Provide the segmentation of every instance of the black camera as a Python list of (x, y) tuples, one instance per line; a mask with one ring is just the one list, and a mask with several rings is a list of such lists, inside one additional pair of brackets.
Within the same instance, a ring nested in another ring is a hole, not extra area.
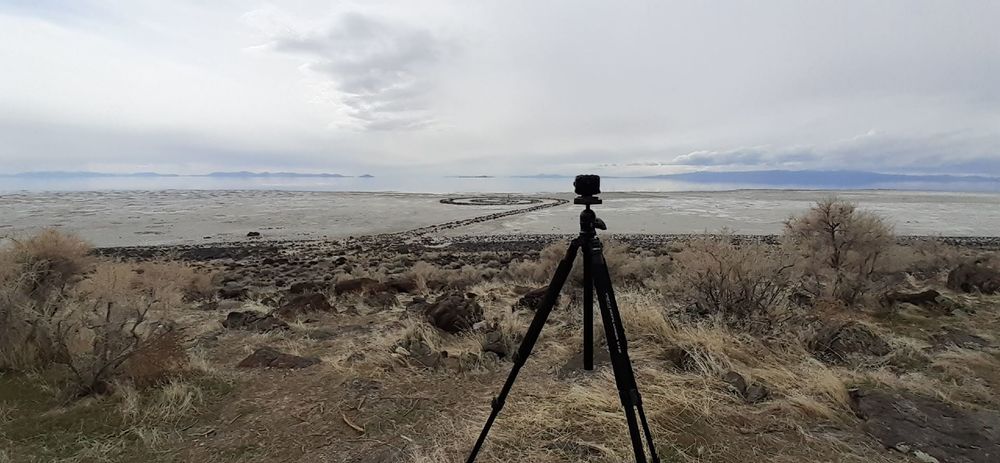
[(574, 181), (575, 193), (580, 196), (574, 199), (574, 204), (587, 205), (589, 210), (589, 205), (601, 204), (603, 202), (594, 195), (601, 194), (600, 187), (600, 177), (597, 175), (578, 175)]
[(573, 184), (574, 184), (576, 194), (582, 196), (593, 196), (601, 193), (600, 188), (600, 176), (596, 175), (577, 175)]

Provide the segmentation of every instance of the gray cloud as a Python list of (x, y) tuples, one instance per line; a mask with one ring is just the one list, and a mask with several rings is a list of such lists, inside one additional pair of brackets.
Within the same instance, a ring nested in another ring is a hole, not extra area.
[(295, 54), (305, 58), (307, 69), (330, 78), (343, 97), (341, 101), (349, 108), (349, 115), (366, 130), (406, 130), (424, 128), (434, 123), (434, 117), (429, 108), (428, 97), (434, 83), (425, 75), (449, 51), (450, 45), (427, 30), (407, 25), (392, 22), (355, 12), (341, 14), (331, 25), (318, 29), (301, 32), (289, 31), (273, 37), (269, 47), (278, 52)]

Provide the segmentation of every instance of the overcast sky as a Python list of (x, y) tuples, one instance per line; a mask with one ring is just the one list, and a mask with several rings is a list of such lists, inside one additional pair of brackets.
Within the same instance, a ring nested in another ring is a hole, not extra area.
[(280, 1), (0, 0), (0, 172), (59, 170), (198, 172), (239, 169), (336, 172), (350, 174), (411, 171), (456, 174), (612, 173), (651, 174), (696, 170), (797, 169), (860, 169), (887, 172), (977, 173), (1000, 176), (1000, 2), (994, 1), (562, 1)]

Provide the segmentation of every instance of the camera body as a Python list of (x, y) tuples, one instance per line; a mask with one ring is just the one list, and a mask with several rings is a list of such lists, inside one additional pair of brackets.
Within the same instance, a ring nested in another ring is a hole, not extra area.
[(601, 204), (601, 200), (594, 195), (601, 194), (600, 187), (600, 176), (596, 175), (577, 175), (574, 181), (575, 193), (580, 196), (576, 197), (573, 203), (586, 205), (597, 204)]

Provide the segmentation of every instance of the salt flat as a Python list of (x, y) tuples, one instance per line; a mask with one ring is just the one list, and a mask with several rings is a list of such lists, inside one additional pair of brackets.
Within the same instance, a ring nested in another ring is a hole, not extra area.
[[(98, 246), (190, 244), (243, 240), (250, 231), (260, 232), (264, 239), (318, 239), (398, 232), (517, 209), (525, 206), (478, 206), (441, 204), (440, 200), (451, 196), (437, 194), (324, 192), (169, 190), (157, 191), (70, 192), (22, 193), (0, 195), (0, 235), (19, 236), (48, 226), (74, 232)], [(610, 233), (696, 233), (726, 229), (745, 234), (769, 234), (781, 232), (782, 220), (809, 207), (811, 203), (834, 193), (821, 191), (739, 190), (714, 192), (612, 193), (603, 195), (604, 204), (596, 207), (599, 214), (608, 224)], [(888, 217), (901, 235), (1000, 236), (1000, 194), (884, 191), (844, 191), (835, 194)], [(440, 233), (455, 235), (575, 233), (580, 206), (569, 204), (449, 229)], [(571, 194), (539, 195), (571, 200)]]

